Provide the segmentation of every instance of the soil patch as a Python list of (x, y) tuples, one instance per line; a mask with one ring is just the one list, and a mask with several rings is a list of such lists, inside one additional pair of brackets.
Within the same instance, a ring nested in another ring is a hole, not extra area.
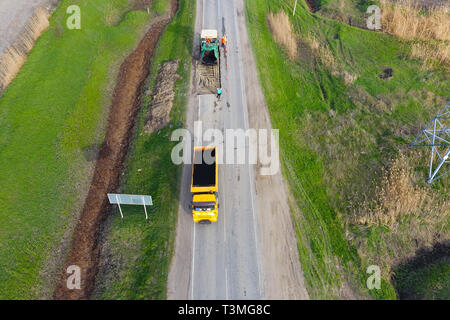
[(310, 11), (313, 13), (317, 12), (320, 8), (320, 7), (317, 0), (306, 0), (306, 2), (308, 6)]
[[(139, 44), (135, 51), (130, 54), (121, 65), (117, 82), (114, 90), (105, 139), (101, 147), (97, 161), (91, 186), (73, 236), (71, 248), (53, 296), (54, 299), (88, 299), (94, 288), (95, 277), (98, 270), (99, 250), (99, 243), (98, 238), (101, 226), (108, 212), (108, 201), (105, 193), (116, 191), (132, 133), (135, 118), (140, 106), (142, 89), (149, 74), (151, 58), (158, 41), (166, 26), (171, 20), (178, 8), (178, 1), (172, 0), (171, 13), (170, 17), (158, 20), (151, 27)], [(81, 289), (68, 290), (66, 283), (68, 275), (66, 271), (69, 265), (78, 265), (81, 270)]]
[(147, 10), (153, 1), (154, 0), (135, 0), (135, 3), (133, 7), (133, 10)]
[(197, 90), (198, 94), (214, 94), (217, 92), (217, 88), (221, 88), (220, 81), (220, 68), (219, 63), (214, 66), (207, 66), (198, 61), (197, 60), (194, 64), (196, 78), (196, 82)]
[(179, 77), (177, 73), (179, 61), (175, 60), (163, 64), (158, 74), (153, 96), (146, 117), (145, 131), (148, 135), (165, 127), (170, 122), (170, 113), (172, 108), (175, 95), (174, 89), (175, 83)]
[(379, 76), (382, 79), (387, 79), (392, 77), (393, 75), (393, 69), (390, 67), (386, 67)]

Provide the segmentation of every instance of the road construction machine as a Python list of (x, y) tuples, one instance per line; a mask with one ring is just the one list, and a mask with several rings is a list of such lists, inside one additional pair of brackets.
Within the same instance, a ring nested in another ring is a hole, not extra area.
[(205, 29), (201, 31), (200, 46), (200, 59), (202, 64), (207, 65), (217, 65), (219, 60), (219, 50), (220, 42), (219, 44), (218, 34), (217, 30), (209, 29)]

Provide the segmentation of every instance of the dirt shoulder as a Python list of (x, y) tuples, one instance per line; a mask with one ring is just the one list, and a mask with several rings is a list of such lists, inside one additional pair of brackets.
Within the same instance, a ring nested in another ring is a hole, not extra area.
[(16, 0), (12, 1), (0, 1), (0, 56), (7, 47), (15, 42), (19, 37), (28, 20), (32, 17), (37, 8), (42, 8), (50, 10), (60, 1), (56, 0), (36, 0), (32, 1), (26, 0)]
[[(259, 226), (260, 239), (262, 247), (264, 276), (264, 286), (267, 299), (309, 299), (304, 282), (303, 272), (300, 264), (295, 231), (292, 220), (288, 200), (289, 190), (280, 171), (274, 176), (260, 176), (258, 167), (255, 167), (256, 198), (259, 211)], [(243, 54), (244, 73), (250, 128), (259, 129), (272, 129), (270, 118), (263, 93), (259, 83), (256, 65), (248, 37), (246, 26), (244, 5), (242, 0), (237, 0), (238, 27), (240, 31), (240, 38), (242, 49), (247, 54)]]
[[(73, 236), (71, 248), (53, 296), (56, 299), (88, 299), (93, 290), (95, 277), (98, 270), (99, 251), (98, 238), (102, 224), (108, 211), (108, 204), (106, 193), (115, 191), (118, 185), (120, 175), (129, 145), (135, 118), (140, 105), (140, 100), (143, 86), (148, 75), (152, 56), (160, 36), (175, 13), (178, 5), (177, 1), (173, 0), (170, 17), (165, 17), (154, 22), (134, 52), (127, 57), (121, 66), (118, 79), (114, 90), (112, 106), (110, 110), (105, 140), (101, 147), (97, 161), (91, 186)], [(81, 269), (81, 290), (68, 290), (66, 284), (67, 277), (66, 270), (69, 265), (78, 265)]]

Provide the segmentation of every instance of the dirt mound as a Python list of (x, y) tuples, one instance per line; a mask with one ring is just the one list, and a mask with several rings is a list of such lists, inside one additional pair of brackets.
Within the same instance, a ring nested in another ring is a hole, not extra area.
[(175, 95), (174, 89), (175, 83), (179, 77), (177, 73), (179, 61), (175, 60), (163, 64), (158, 74), (153, 96), (147, 114), (146, 124), (144, 129), (147, 134), (151, 134), (153, 132), (158, 131), (167, 125), (170, 120), (170, 113), (172, 108)]
[(217, 88), (221, 88), (220, 79), (220, 68), (219, 64), (212, 66), (208, 66), (204, 65), (200, 62), (197, 62), (194, 64), (196, 72), (197, 86), (198, 94), (216, 94)]
[[(99, 229), (108, 211), (108, 204), (106, 193), (115, 191), (118, 185), (119, 178), (132, 133), (135, 117), (139, 108), (142, 89), (149, 72), (150, 61), (159, 38), (178, 8), (178, 1), (172, 0), (171, 17), (159, 20), (153, 24), (134, 52), (129, 55), (121, 65), (118, 80), (115, 87), (109, 117), (105, 140), (102, 145), (97, 161), (92, 183), (77, 225), (74, 232), (71, 248), (54, 293), (54, 299), (88, 299), (94, 288), (95, 276), (98, 270), (99, 249), (98, 242)], [(78, 265), (81, 269), (81, 289), (68, 290), (66, 285), (67, 277), (66, 270), (69, 265)]]

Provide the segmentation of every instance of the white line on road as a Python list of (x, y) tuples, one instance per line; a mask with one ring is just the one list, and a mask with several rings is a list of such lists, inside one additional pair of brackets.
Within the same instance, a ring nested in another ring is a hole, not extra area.
[[(223, 207), (221, 211), (223, 212), (222, 214), (223, 218), (224, 232), (224, 243), (226, 248), (226, 213), (225, 215), (226, 210), (225, 201), (223, 201), (222, 206)], [(225, 184), (223, 184), (222, 187), (222, 194), (225, 195)], [(223, 174), (222, 177), (223, 179)]]
[(198, 95), (198, 121), (200, 121), (200, 115), (201, 101), (201, 96), (202, 98), (201, 94), (199, 97)]
[(219, 15), (220, 15), (219, 10), (220, 9), (219, 6), (219, 2), (222, 3), (218, 0), (216, 0), (216, 10), (217, 8), (216, 13), (216, 30), (219, 30), (219, 20), (220, 22)]
[[(228, 261), (227, 254), (228, 250), (227, 243), (226, 238), (227, 240), (226, 225), (226, 209), (225, 202), (227, 201), (223, 201), (223, 208), (222, 212), (224, 229), (224, 237), (225, 255), (224, 260), (225, 258), (225, 288), (226, 300), (230, 299), (229, 298), (228, 285), (228, 271), (226, 266), (227, 266)], [(217, 26), (217, 30), (219, 30), (219, 21), (221, 21), (220, 16), (220, 8), (219, 4), (221, 4), (221, 1), (217, 0), (217, 21), (218, 25)], [(226, 191), (225, 189), (226, 183), (223, 183), (222, 188), (222, 192), (224, 195)], [(223, 146), (225, 149), (225, 144), (223, 141)], [(222, 60), (219, 61), (222, 62)], [(223, 75), (222, 72), (221, 75)], [(226, 180), (221, 180), (224, 181)]]
[[(203, 132), (196, 132), (195, 123), (194, 125), (194, 146), (202, 146)], [(198, 121), (201, 121), (200, 117), (201, 105), (201, 99), (202, 95), (198, 96)], [(203, 127), (199, 126), (199, 129)]]
[(193, 226), (193, 238), (192, 253), (192, 257), (191, 276), (191, 300), (194, 300), (194, 280), (195, 262), (195, 242), (196, 228), (196, 224), (194, 221)]
[[(224, 233), (224, 237), (225, 257), (224, 256), (225, 263), (225, 281), (226, 299), (228, 300), (229, 295), (228, 294), (228, 279), (227, 270), (226, 266), (228, 262), (227, 255), (228, 249), (226, 239), (227, 234), (226, 233), (226, 207), (225, 205), (226, 201), (223, 201), (221, 213), (222, 218), (223, 217)], [(222, 194), (224, 195), (226, 194), (225, 187), (226, 183), (222, 183)], [(222, 173), (222, 181), (225, 181)]]
[(225, 270), (225, 279), (226, 295), (226, 300), (230, 299), (229, 298), (228, 289), (228, 272), (226, 267)]

